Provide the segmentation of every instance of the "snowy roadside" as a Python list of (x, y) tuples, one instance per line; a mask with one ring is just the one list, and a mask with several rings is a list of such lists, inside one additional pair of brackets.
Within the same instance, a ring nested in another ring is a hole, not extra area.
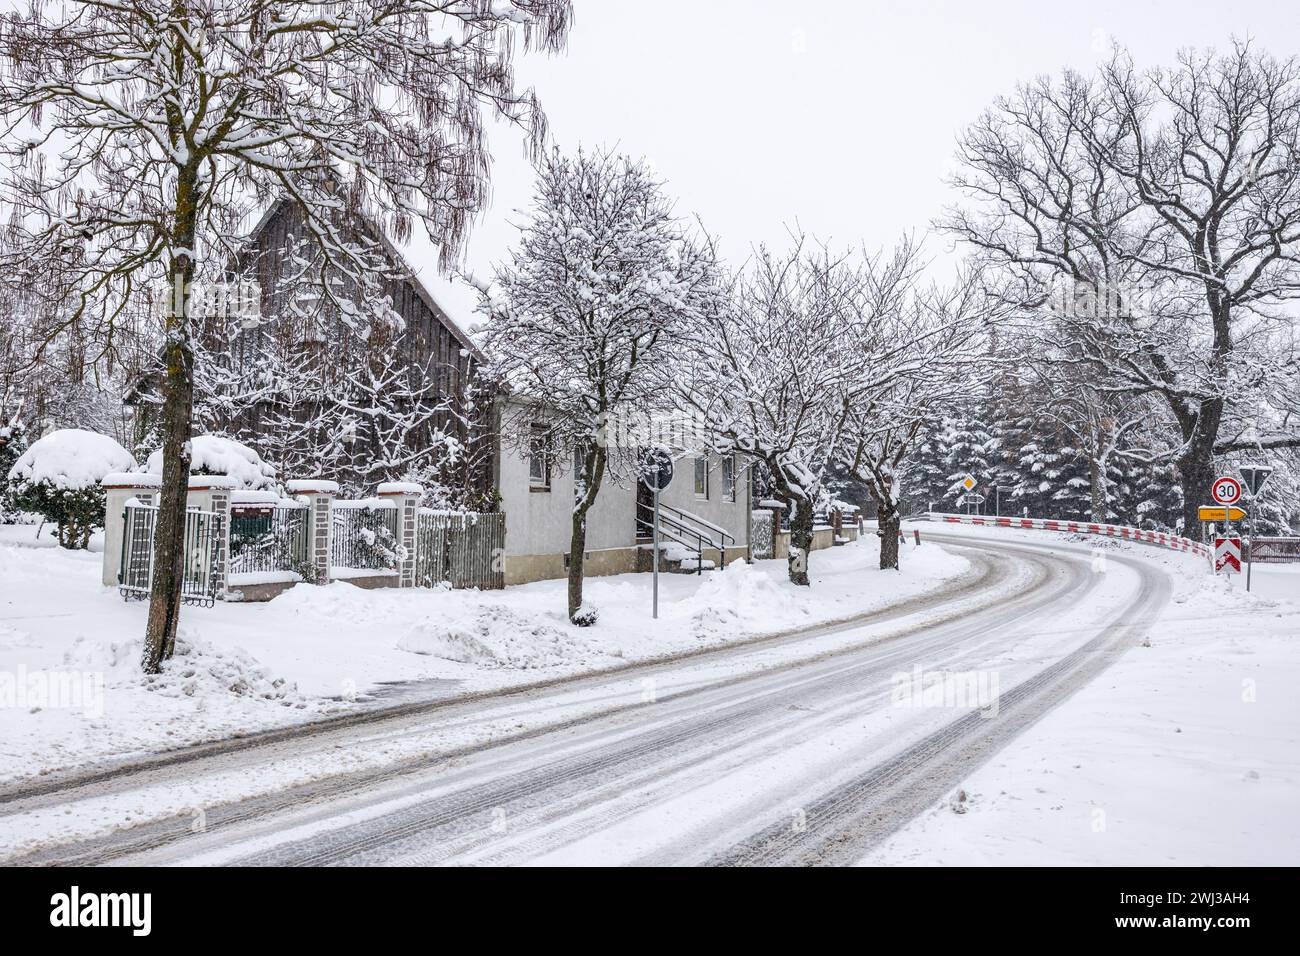
[[(1300, 698), (1294, 693), (1300, 676), (1300, 566), (1255, 566), (1252, 594), (1244, 593), (1244, 579), (1211, 578), (1202, 560), (1135, 544), (1100, 540), (1102, 552), (1120, 551), (1165, 567), (1174, 581), (1174, 598), (1152, 629), (1149, 646), (1131, 648), (1105, 673), (975, 772), (948, 801), (927, 811), (862, 861), (865, 865), (1296, 865), (1300, 856)], [(953, 534), (1009, 535), (1044, 542), (1069, 536), (962, 528)]]
[(813, 588), (794, 588), (784, 581), (785, 561), (741, 562), (705, 576), (663, 575), (660, 620), (650, 619), (650, 575), (622, 575), (588, 580), (586, 596), (602, 613), (595, 629), (574, 628), (563, 616), (564, 581), (549, 581), (492, 592), (413, 589), (366, 591), (341, 582), (321, 588), (300, 586), (265, 604), (227, 604), (184, 610), (178, 658), (157, 678), (145, 678), (137, 671), (145, 608), (99, 585), (100, 555), (34, 546), (32, 527), (2, 526), (0, 535), (0, 681), (0, 781), (11, 782), (106, 759), (130, 757), (376, 706), (393, 697), (449, 697), (593, 671), (847, 618), (935, 590), (970, 567), (964, 559), (932, 545), (904, 551), (902, 573), (879, 572), (877, 537), (812, 555)]

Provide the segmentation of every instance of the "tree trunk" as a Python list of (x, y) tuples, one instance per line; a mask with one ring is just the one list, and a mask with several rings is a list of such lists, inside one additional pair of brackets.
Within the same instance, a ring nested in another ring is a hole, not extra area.
[(1212, 443), (1199, 437), (1177, 464), (1183, 494), (1183, 535), (1195, 539), (1200, 537), (1199, 507), (1209, 502), (1210, 489), (1215, 476)]
[(163, 470), (158, 513), (154, 531), (154, 563), (142, 664), (146, 673), (160, 673), (162, 662), (173, 656), (182, 598), (184, 537), (190, 457), (193, 395), (193, 357), (188, 314), (189, 298), (195, 271), (194, 250), (196, 236), (195, 173), (184, 170), (178, 182), (175, 227), (172, 242), (173, 255), (169, 271), (170, 287), (163, 354), (165, 365), (161, 419)]
[(1231, 335), (1231, 305), (1225, 300), (1217, 281), (1206, 283), (1206, 294), (1214, 329), (1212, 373), (1217, 395), (1200, 401), (1193, 411), (1184, 407), (1181, 416), (1176, 408), (1175, 414), (1181, 424), (1186, 451), (1177, 463), (1183, 494), (1183, 535), (1197, 540), (1201, 534), (1198, 506), (1210, 502), (1210, 492), (1214, 477), (1214, 447), (1223, 418), (1225, 402), (1223, 397), (1229, 390), (1228, 360), (1234, 350)]
[(880, 556), (879, 565), (880, 569), (899, 570), (899, 539), (901, 520), (897, 508), (892, 506), (878, 505), (878, 533), (880, 537)]
[(602, 483), (606, 462), (606, 452), (603, 446), (597, 445), (592, 447), (585, 459), (583, 480), (580, 489), (581, 496), (575, 501), (573, 510), (567, 595), (569, 621), (586, 627), (594, 623), (594, 619), (588, 617), (578, 620), (578, 613), (583, 603), (584, 557), (586, 534), (586, 516), (595, 502)]
[(801, 498), (796, 501), (795, 511), (791, 521), (790, 544), (788, 554), (788, 573), (790, 581), (795, 585), (810, 586), (808, 571), (808, 558), (811, 548), (813, 533), (813, 504), (809, 498)]
[(584, 574), (584, 557), (586, 534), (586, 507), (578, 506), (573, 510), (567, 595), (568, 599), (568, 617), (571, 622), (577, 623), (576, 616), (582, 605)]
[(1108, 519), (1108, 510), (1104, 485), (1104, 478), (1095, 454), (1091, 454), (1089, 462), (1089, 480), (1090, 486), (1091, 518), (1094, 523), (1106, 523)]

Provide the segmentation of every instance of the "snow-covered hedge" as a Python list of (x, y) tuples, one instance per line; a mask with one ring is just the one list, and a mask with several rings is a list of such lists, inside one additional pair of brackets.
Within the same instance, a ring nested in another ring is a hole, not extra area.
[[(233, 478), (241, 489), (273, 489), (276, 485), (274, 468), (262, 460), (258, 454), (246, 445), (225, 437), (209, 435), (200, 435), (191, 438), (191, 474), (214, 475), (224, 475)], [(154, 474), (162, 475), (163, 452), (160, 448), (149, 456), (144, 471)]]
[(63, 429), (51, 432), (30, 445), (19, 458), (8, 474), (11, 495), (18, 507), (39, 513), (56, 525), (60, 546), (72, 549), (87, 548), (91, 533), (104, 525), (105, 496), (99, 482), (108, 474), (132, 470), (137, 466), (134, 459), (118, 442), (108, 436), (80, 429)]

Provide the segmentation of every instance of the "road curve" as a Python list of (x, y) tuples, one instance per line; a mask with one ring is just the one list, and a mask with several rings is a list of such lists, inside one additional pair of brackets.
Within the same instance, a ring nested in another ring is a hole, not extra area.
[[(856, 621), (466, 702), (405, 706), (362, 722), (338, 723), (102, 775), (40, 792), (12, 794), (0, 807), (0, 832), (43, 814), (127, 813), (154, 793), (190, 787), (224, 774), (275, 777), (285, 762), (315, 760), (327, 768), (316, 779), (232, 802), (206, 804), (197, 827), (193, 813), (174, 814), (77, 841), (40, 845), (5, 862), (292, 865), (590, 863), (693, 864), (832, 864), (853, 862), (919, 812), (939, 801), (994, 752), (1092, 678), (1142, 635), (1169, 598), (1165, 573), (1140, 560), (1110, 554), (1107, 574), (1094, 573), (1088, 551), (1045, 539), (1041, 545), (1008, 540), (990, 537), (928, 535), (972, 559), (972, 572), (940, 593)], [(936, 676), (979, 678), (997, 694), (977, 700), (905, 700), (909, 679)], [(341, 755), (367, 748), (392, 748), (393, 759), (328, 768)]]

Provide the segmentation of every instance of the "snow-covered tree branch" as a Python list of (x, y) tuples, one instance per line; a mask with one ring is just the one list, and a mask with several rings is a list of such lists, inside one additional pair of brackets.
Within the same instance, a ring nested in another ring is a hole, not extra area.
[(487, 192), (486, 112), (522, 126), (536, 146), (546, 129), (533, 91), (517, 89), (511, 65), (515, 41), (553, 51), (565, 42), (571, 14), (568, 0), (526, 0), (491, 4), (461, 0), (78, 0), (58, 7), (40, 3), (0, 17), (0, 135), (5, 165), (2, 199), (14, 209), (0, 244), (0, 266), (7, 277), (59, 305), (61, 326), (78, 327), (103, 351), (117, 339), (120, 319), (145, 287), (161, 281), (170, 293), (163, 323), (163, 481), (144, 665), (153, 672), (172, 651), (180, 608), (182, 545), (194, 371), (190, 294), (197, 276), (221, 276), (238, 255), (245, 217), (283, 195), (296, 204), (319, 254), (322, 301), (347, 312), (350, 298), (336, 293), (333, 279), (346, 276), (349, 289), (369, 289), (383, 264), (378, 246), (349, 228), (356, 215), (401, 238), (417, 223), (439, 244), (445, 262), (455, 256)]
[(510, 262), (500, 269), (484, 304), (490, 318), (483, 339), (496, 373), (514, 398), (502, 422), (503, 434), (519, 448), (538, 442), (556, 462), (573, 462), (577, 492), (573, 507), (568, 596), (568, 617), (577, 623), (592, 624), (595, 614), (583, 609), (582, 590), (586, 520), (605, 480), (633, 475), (641, 449), (619, 443), (620, 425), (675, 406), (665, 381), (682, 342), (714, 303), (718, 287), (712, 247), (692, 237), (646, 164), (605, 152), (579, 152), (576, 156), (552, 155), (540, 166), (537, 196)]

